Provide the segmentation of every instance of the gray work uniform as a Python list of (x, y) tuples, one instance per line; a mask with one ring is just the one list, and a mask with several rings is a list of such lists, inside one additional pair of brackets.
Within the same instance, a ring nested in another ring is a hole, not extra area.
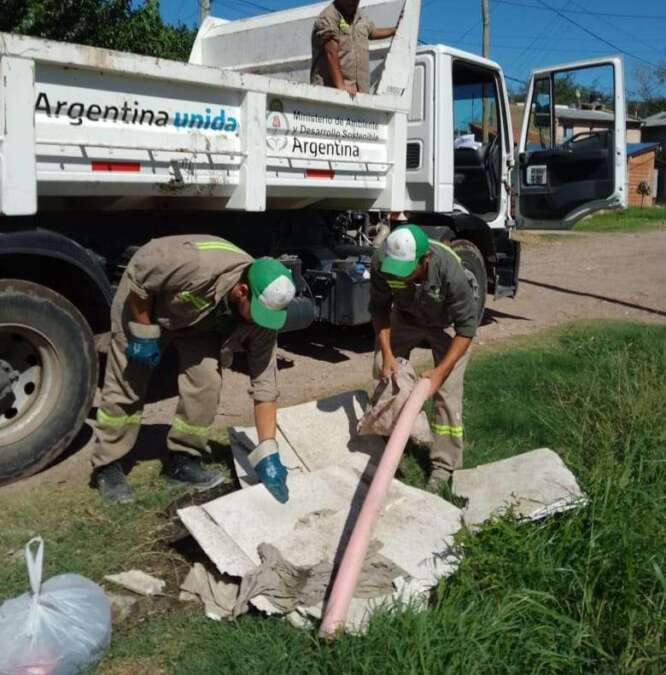
[(342, 74), (347, 85), (355, 85), (358, 92), (368, 93), (370, 85), (369, 62), (369, 38), (376, 26), (360, 10), (356, 11), (353, 22), (349, 24), (342, 13), (331, 3), (319, 15), (315, 21), (311, 37), (312, 51), (311, 84), (334, 87), (323, 48), (325, 43), (332, 39), (338, 43), (338, 53)]
[[(448, 350), (452, 339), (445, 331), (453, 325), (456, 335), (474, 338), (477, 326), (476, 306), (473, 294), (459, 258), (447, 245), (431, 240), (430, 245), (431, 256), (425, 281), (421, 285), (381, 273), (380, 266), (385, 253), (381, 249), (373, 258), (371, 270), (370, 314), (390, 322), (392, 352), (397, 357), (409, 358), (410, 351), (425, 342), (432, 350), (435, 364), (439, 363)], [(464, 371), (468, 361), (470, 349), (460, 359), (433, 398), (431, 426), (435, 440), (431, 452), (432, 468), (443, 468), (450, 472), (462, 467), (463, 453), (463, 432), (462, 409)], [(381, 366), (381, 354), (376, 352), (374, 365), (376, 376)]]
[(225, 298), (253, 260), (248, 254), (224, 239), (203, 235), (156, 238), (139, 249), (129, 262), (114, 299), (111, 312), (111, 336), (104, 385), (98, 410), (96, 430), (97, 440), (92, 459), (94, 467), (106, 465), (126, 455), (135, 444), (139, 432), (144, 401), (151, 370), (144, 365), (128, 361), (125, 352), (128, 340), (128, 324), (132, 319), (127, 301), (130, 292), (152, 300), (151, 321), (161, 327), (161, 349), (172, 343), (179, 356), (178, 382), (179, 399), (167, 440), (168, 449), (198, 456), (208, 448), (208, 439), (217, 410), (222, 382), (221, 368), (230, 366), (234, 351), (246, 351), (251, 381), (249, 394), (256, 401), (274, 401), (278, 398), (276, 354), (277, 332), (244, 321), (234, 313)]

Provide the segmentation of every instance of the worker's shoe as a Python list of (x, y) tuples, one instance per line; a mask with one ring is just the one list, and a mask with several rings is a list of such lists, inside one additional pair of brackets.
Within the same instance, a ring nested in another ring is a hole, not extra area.
[(104, 501), (108, 503), (130, 503), (134, 501), (134, 494), (126, 479), (124, 472), (120, 463), (116, 461), (95, 470), (93, 477), (93, 481), (100, 493)]
[(169, 486), (188, 486), (193, 487), (198, 491), (205, 491), (215, 487), (223, 483), (225, 479), (222, 473), (206, 470), (202, 465), (201, 458), (180, 452), (172, 452), (164, 468), (164, 473), (167, 477)]

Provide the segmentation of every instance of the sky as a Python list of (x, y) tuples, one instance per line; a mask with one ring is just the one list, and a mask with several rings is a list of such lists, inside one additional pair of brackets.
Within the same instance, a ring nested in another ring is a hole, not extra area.
[[(533, 68), (624, 52), (626, 87), (630, 94), (635, 88), (635, 70), (637, 66), (647, 66), (666, 61), (666, 4), (661, 0), (645, 0), (631, 3), (626, 0), (490, 0), (490, 57), (501, 65), (506, 76), (525, 81)], [(424, 42), (445, 44), (474, 53), (481, 53), (481, 25), (480, 0), (422, 0), (420, 39)], [(211, 0), (211, 15), (235, 19), (306, 4), (303, 0)], [(195, 25), (198, 17), (198, 0), (160, 0), (162, 15), (166, 22)], [(666, 87), (659, 93), (666, 95)]]

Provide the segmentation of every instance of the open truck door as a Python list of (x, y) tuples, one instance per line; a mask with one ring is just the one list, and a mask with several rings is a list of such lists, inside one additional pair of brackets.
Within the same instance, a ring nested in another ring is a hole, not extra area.
[(517, 194), (515, 219), (518, 228), (568, 229), (583, 217), (601, 209), (622, 208), (626, 206), (626, 125), (623, 63), (620, 58), (610, 57), (565, 64), (533, 71), (530, 78), (520, 136), (516, 182)]

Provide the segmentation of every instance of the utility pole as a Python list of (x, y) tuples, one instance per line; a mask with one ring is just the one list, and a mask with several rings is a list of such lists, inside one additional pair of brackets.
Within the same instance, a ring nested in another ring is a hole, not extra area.
[(489, 0), (481, 0), (482, 24), (482, 56), (485, 58), (489, 58), (490, 54), (490, 23), (489, 4)]
[(201, 25), (204, 21), (210, 14), (210, 0), (198, 0), (199, 4), (199, 25)]
[[(489, 59), (490, 53), (490, 23), (489, 0), (481, 0), (482, 26), (482, 56)], [(483, 89), (483, 100), (482, 104), (483, 110), (483, 120), (482, 125), (483, 143), (487, 145), (489, 138), (489, 133), (491, 106), (491, 102), (489, 99), (492, 95), (493, 90), (492, 85), (484, 84)]]

